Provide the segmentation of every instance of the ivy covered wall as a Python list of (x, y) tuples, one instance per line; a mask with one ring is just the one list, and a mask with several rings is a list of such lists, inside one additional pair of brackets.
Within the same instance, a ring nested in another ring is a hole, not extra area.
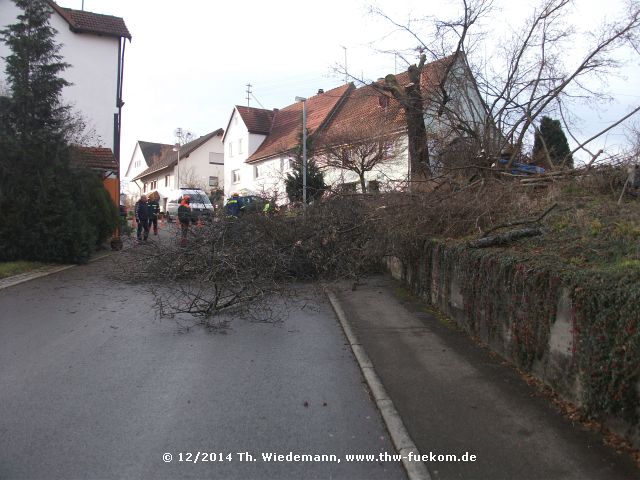
[(461, 243), (447, 243), (434, 241), (426, 244), (421, 252), (410, 259), (388, 258), (387, 266), (395, 276), (406, 282), (413, 292), (438, 307), (470, 335), (475, 336), (522, 369), (537, 376), (565, 398), (581, 406), (589, 416), (603, 420), (615, 418), (624, 422), (624, 433), (640, 446), (640, 330), (640, 271), (636, 269), (614, 269), (605, 272), (536, 262), (534, 257), (522, 258), (500, 249), (472, 249)]

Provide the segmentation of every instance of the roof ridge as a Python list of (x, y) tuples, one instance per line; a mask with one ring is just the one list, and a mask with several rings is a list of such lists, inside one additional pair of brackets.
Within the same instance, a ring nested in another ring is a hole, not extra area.
[[(131, 41), (131, 35), (122, 17), (111, 15), (92, 12), (84, 10), (79, 10), (60, 6), (53, 0), (46, 0), (47, 4), (65, 20), (69, 25), (70, 29), (76, 33), (94, 33), (94, 34), (127, 38)], [(88, 25), (87, 18), (94, 19), (94, 24)], [(86, 20), (84, 22), (78, 21), (82, 19)], [(74, 18), (75, 14), (79, 18)], [(100, 24), (99, 20), (102, 20), (102, 24)]]

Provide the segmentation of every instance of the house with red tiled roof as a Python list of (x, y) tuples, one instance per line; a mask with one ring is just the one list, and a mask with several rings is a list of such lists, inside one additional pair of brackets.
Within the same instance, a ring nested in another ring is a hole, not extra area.
[[(283, 199), (283, 188), (285, 175), (290, 171), (292, 152), (299, 144), (302, 127), (302, 103), (298, 102), (280, 109), (268, 110), (236, 106), (232, 112), (224, 138), (225, 168), (225, 195), (229, 196), (233, 192), (257, 193), (272, 196), (279, 194), (279, 198)], [(329, 122), (341, 103), (346, 99), (348, 93), (354, 88), (350, 83), (316, 95), (306, 99), (307, 117), (307, 129), (310, 134), (319, 131)]]
[[(325, 183), (331, 186), (354, 191), (366, 189), (369, 184), (377, 189), (383, 184), (392, 189), (406, 185), (411, 176), (408, 154), (405, 111), (397, 100), (378, 83), (355, 88), (354, 84), (347, 84), (318, 94), (307, 99), (307, 130), (313, 141), (315, 162), (324, 169)], [(301, 141), (303, 104), (298, 102), (281, 109), (268, 110), (236, 106), (233, 111), (223, 140), (225, 149), (225, 193), (228, 197), (232, 192), (258, 194), (284, 201), (284, 180), (291, 167), (291, 161)], [(445, 145), (461, 133), (451, 131), (438, 109), (441, 104), (437, 100), (446, 67), (451, 63), (454, 67), (445, 88), (452, 98), (447, 100), (446, 107), (457, 122), (465, 122), (471, 126), (484, 125), (484, 105), (480, 97), (464, 62), (452, 63), (453, 56), (425, 65), (421, 78), (421, 85), (425, 98), (434, 99), (425, 105), (424, 120), (428, 135)], [(344, 162), (328, 161), (332, 148), (339, 147), (339, 155), (350, 154), (349, 150), (368, 142), (373, 146), (377, 141), (379, 151), (370, 165), (366, 165), (362, 174), (346, 168)], [(410, 82), (407, 72), (396, 75), (397, 82), (403, 87)], [(438, 145), (431, 153), (436, 162), (439, 154)]]
[[(122, 91), (124, 55), (126, 42), (132, 38), (123, 18), (61, 7), (52, 0), (45, 0), (51, 9), (49, 24), (56, 30), (55, 42), (61, 46), (60, 53), (62, 60), (70, 65), (60, 75), (71, 84), (62, 90), (63, 101), (82, 116), (87, 126), (84, 137), (87, 146), (98, 146), (110, 149), (119, 161), (121, 115), (123, 106)], [(21, 10), (10, 0), (2, 0), (0, 4), (0, 29), (16, 22)], [(0, 40), (0, 90), (4, 83), (4, 57), (11, 53), (8, 47)]]

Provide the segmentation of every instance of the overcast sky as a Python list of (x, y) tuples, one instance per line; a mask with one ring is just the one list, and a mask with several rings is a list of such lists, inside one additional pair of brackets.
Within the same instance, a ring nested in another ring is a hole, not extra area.
[[(294, 102), (295, 96), (312, 96), (321, 88), (328, 89), (343, 83), (345, 78), (332, 72), (332, 66), (344, 62), (346, 48), (348, 70), (354, 75), (372, 80), (394, 71), (396, 64), (394, 57), (376, 53), (371, 45), (381, 45), (390, 27), (367, 13), (371, 1), (353, 0), (325, 0), (314, 2), (291, 0), (214, 2), (206, 0), (84, 0), (84, 10), (123, 17), (133, 37), (126, 47), (122, 147), (122, 165), (127, 166), (137, 140), (173, 143), (175, 127), (187, 128), (200, 136), (225, 126), (235, 104), (247, 105), (247, 83), (251, 84), (250, 106), (279, 109)], [(637, 63), (628, 67), (625, 78), (612, 80), (609, 85), (618, 100), (595, 115), (591, 112), (585, 131), (593, 130), (640, 102)], [(445, 7), (442, 1), (378, 0), (377, 4), (395, 18), (404, 19), (409, 14), (432, 14)], [(577, 0), (575, 22), (581, 27), (593, 25), (601, 21), (605, 14), (602, 1)], [(517, 22), (526, 10), (523, 1), (494, 0), (505, 23), (487, 26), (491, 30), (506, 29), (510, 19)], [(611, 15), (623, 4), (623, 0), (607, 0), (606, 14)], [(57, 0), (61, 6), (80, 9), (83, 0)], [(605, 140), (612, 147), (624, 140), (619, 131)]]

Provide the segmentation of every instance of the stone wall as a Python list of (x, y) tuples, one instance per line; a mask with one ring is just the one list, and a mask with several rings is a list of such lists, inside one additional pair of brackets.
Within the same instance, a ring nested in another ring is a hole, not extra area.
[[(496, 269), (496, 275), (500, 274), (506, 278), (503, 282), (490, 282), (474, 289), (470, 287), (468, 277), (474, 274), (468, 270), (475, 265), (495, 265), (495, 261), (472, 263), (459, 247), (453, 247), (440, 243), (432, 243), (427, 245), (421, 254), (409, 261), (394, 257), (385, 258), (384, 263), (393, 277), (403, 282), (416, 295), (435, 306), (470, 335), (479, 338), (493, 350), (522, 369), (531, 373), (550, 386), (564, 398), (578, 405), (584, 404), (582, 379), (576, 353), (580, 346), (576, 325), (576, 317), (570, 288), (555, 280), (548, 282), (555, 288), (550, 288), (544, 302), (524, 301), (529, 288), (535, 287), (526, 283), (526, 275), (519, 275), (519, 265), (510, 268)], [(640, 448), (640, 437), (637, 423), (631, 424), (612, 415), (604, 414), (605, 424), (619, 433), (625, 435)], [(514, 288), (510, 282), (523, 282), (522, 288), (523, 302), (514, 301)], [(533, 328), (534, 332), (530, 332), (535, 341), (523, 340), (523, 331), (527, 332)], [(523, 345), (533, 351), (526, 356), (522, 355)], [(535, 311), (535, 305), (543, 305), (543, 311)], [(538, 288), (545, 283), (539, 282), (534, 286)]]

